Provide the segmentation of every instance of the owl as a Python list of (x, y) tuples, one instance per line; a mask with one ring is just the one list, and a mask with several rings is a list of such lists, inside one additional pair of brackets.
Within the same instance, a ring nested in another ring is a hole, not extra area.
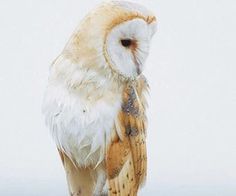
[(61, 158), (65, 170), (70, 196), (110, 195), (133, 196), (137, 195), (139, 189), (145, 181), (147, 170), (146, 135), (146, 117), (145, 113), (146, 103), (145, 96), (148, 90), (148, 84), (142, 72), (149, 52), (151, 39), (156, 31), (156, 17), (148, 10), (139, 4), (123, 1), (111, 1), (103, 3), (97, 7), (84, 18), (79, 27), (75, 30), (62, 52), (53, 63), (50, 68), (48, 83), (43, 103), (43, 113)]

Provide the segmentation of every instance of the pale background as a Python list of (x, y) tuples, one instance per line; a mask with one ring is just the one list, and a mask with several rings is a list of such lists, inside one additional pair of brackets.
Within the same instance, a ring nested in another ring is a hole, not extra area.
[[(153, 10), (157, 14), (159, 22), (158, 32), (153, 40), (151, 52), (147, 64), (146, 75), (150, 83), (151, 89), (149, 101), (150, 105), (148, 113), (149, 120), (148, 139), (149, 164), (147, 183), (140, 196), (236, 196), (236, 53), (236, 0), (143, 0), (139, 2)], [(64, 196), (68, 194), (63, 169), (54, 144), (45, 125), (41, 110), (41, 102), (47, 79), (49, 65), (60, 52), (64, 46), (70, 35), (84, 15), (99, 1), (93, 0), (86, 1), (76, 0), (0, 0), (0, 7), (0, 174), (0, 196)]]

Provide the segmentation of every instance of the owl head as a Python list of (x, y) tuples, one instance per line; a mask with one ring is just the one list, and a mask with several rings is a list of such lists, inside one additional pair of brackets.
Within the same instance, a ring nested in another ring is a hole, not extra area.
[(73, 35), (69, 42), (65, 48), (64, 53), (76, 62), (83, 67), (100, 70), (100, 72), (109, 73), (113, 75), (118, 75), (128, 79), (134, 79), (142, 73), (149, 51), (151, 39), (156, 30), (156, 17), (148, 10), (144, 7), (135, 3), (123, 1), (110, 1), (100, 5), (87, 15)]

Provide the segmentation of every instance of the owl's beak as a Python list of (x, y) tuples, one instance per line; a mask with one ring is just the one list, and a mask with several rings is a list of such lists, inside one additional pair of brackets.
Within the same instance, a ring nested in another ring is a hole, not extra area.
[(136, 66), (138, 76), (139, 75), (140, 75), (142, 71), (141, 70), (141, 65), (137, 63)]
[(142, 66), (142, 65), (136, 57), (135, 54), (133, 55), (136, 68), (137, 75), (140, 75), (142, 72), (142, 68), (141, 70)]
[(138, 44), (136, 40), (132, 40), (131, 50), (133, 57), (133, 58), (136, 68), (137, 75), (140, 75), (142, 71), (142, 64), (137, 57), (136, 54), (138, 46)]

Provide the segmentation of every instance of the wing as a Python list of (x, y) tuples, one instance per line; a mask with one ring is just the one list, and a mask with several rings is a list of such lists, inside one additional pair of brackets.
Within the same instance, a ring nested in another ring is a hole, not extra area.
[(119, 195), (121, 196), (126, 195), (133, 196), (137, 195), (138, 189), (141, 184), (145, 181), (147, 164), (146, 147), (145, 141), (146, 139), (146, 122), (145, 109), (146, 103), (144, 95), (147, 90), (148, 86), (146, 81), (142, 76), (136, 83), (132, 85), (128, 84), (123, 93), (123, 102), (121, 111), (119, 113), (115, 128), (116, 134), (111, 143), (107, 148), (106, 165), (108, 177), (109, 187), (109, 195)]

